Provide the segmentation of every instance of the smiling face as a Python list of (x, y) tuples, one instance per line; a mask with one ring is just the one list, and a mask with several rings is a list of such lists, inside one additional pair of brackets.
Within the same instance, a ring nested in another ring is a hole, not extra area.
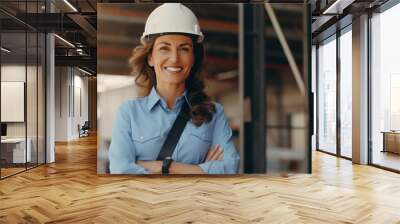
[(155, 40), (151, 54), (148, 57), (148, 64), (153, 67), (156, 74), (157, 85), (170, 84), (184, 84), (186, 79), (190, 74), (191, 69), (194, 63), (194, 50), (193, 43), (191, 37), (183, 35), (174, 35), (164, 35), (159, 37)]

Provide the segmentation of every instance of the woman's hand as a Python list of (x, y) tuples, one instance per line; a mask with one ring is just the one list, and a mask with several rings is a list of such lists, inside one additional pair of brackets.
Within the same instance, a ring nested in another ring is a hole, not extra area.
[[(197, 165), (193, 165), (175, 162), (172, 162), (169, 171), (170, 174), (202, 174), (204, 173), (202, 169)], [(136, 161), (136, 164), (141, 166), (148, 170), (151, 174), (161, 174), (162, 172), (162, 161), (142, 161), (138, 160), (140, 161)]]
[[(173, 161), (170, 167), (170, 174), (202, 174), (204, 173), (202, 169), (197, 165), (193, 165), (180, 163)], [(141, 166), (148, 170), (151, 174), (161, 174), (162, 168), (162, 161), (144, 161), (138, 160), (140, 161), (136, 161), (136, 164)], [(223, 158), (223, 150), (221, 146), (220, 145), (216, 145), (209, 149), (209, 150), (206, 156), (205, 162), (217, 160), (222, 160)]]
[(161, 174), (162, 165), (162, 161), (144, 161), (138, 160), (140, 161), (136, 161), (136, 164), (141, 166), (148, 170), (151, 174)]
[(211, 148), (209, 150), (206, 156), (205, 162), (211, 161), (214, 160), (222, 160), (223, 158), (223, 150), (221, 146), (217, 144)]

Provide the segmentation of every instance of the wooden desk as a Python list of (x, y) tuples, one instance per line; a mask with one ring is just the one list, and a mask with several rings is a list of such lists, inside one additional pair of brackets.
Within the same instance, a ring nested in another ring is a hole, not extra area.
[(383, 133), (383, 152), (390, 152), (398, 154), (400, 154), (400, 132), (394, 132), (391, 131), (387, 132), (380, 132)]

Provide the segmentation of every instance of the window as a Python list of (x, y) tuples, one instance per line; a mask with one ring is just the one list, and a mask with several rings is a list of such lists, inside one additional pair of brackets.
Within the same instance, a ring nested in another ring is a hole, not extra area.
[(370, 117), (371, 123), (370, 136), (372, 143), (372, 164), (381, 166), (396, 170), (400, 170), (400, 106), (399, 100), (400, 92), (400, 67), (399, 58), (400, 46), (398, 42), (400, 38), (400, 31), (397, 27), (400, 20), (400, 4), (399, 4), (381, 13), (373, 15), (371, 19), (371, 80)]
[(336, 83), (337, 78), (336, 65), (336, 37), (334, 36), (331, 40), (324, 43), (319, 46), (318, 51), (318, 96), (318, 134), (317, 147), (318, 149), (332, 153), (336, 153)]
[(340, 37), (340, 154), (345, 157), (352, 158), (352, 38), (351, 25), (350, 30), (344, 33)]

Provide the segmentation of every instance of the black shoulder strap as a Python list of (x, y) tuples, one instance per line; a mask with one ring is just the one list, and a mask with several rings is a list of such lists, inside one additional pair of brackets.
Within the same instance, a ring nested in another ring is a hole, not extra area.
[(168, 134), (167, 138), (164, 143), (158, 155), (157, 160), (162, 160), (166, 157), (172, 156), (173, 153), (182, 133), (187, 123), (187, 122), (190, 118), (190, 113), (188, 104), (185, 100), (182, 106), (181, 110), (176, 119), (171, 129)]

